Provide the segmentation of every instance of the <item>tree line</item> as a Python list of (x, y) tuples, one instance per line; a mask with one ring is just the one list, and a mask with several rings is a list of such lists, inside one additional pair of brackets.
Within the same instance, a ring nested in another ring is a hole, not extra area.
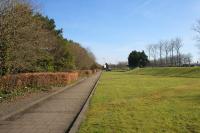
[(35, 72), (58, 71), (67, 71), (77, 69), (88, 69), (97, 67), (98, 65), (95, 60), (95, 56), (90, 50), (83, 47), (78, 43), (63, 37), (63, 29), (57, 29), (56, 26), (55, 21), (47, 16), (44, 16), (34, 8), (34, 4), (28, 0), (1, 0), (0, 3), (0, 75), (11, 74), (15, 73), (28, 72)]
[(183, 54), (181, 51), (181, 50), (183, 46), (183, 41), (179, 38), (178, 37), (170, 40), (164, 40), (157, 42), (159, 43), (147, 45), (146, 50), (147, 51), (146, 54), (143, 50), (142, 52), (138, 51), (132, 51), (129, 55), (128, 60), (128, 64), (130, 68), (141, 67), (149, 66), (166, 67), (173, 67), (190, 66), (192, 61), (192, 57), (191, 54)]
[(177, 36), (177, 38), (169, 40), (163, 40), (158, 42), (160, 43), (155, 44), (151, 44), (147, 46), (148, 58), (150, 62), (149, 65), (152, 66), (181, 66), (185, 64), (190, 64), (192, 60), (192, 58), (191, 54), (183, 54), (181, 51), (181, 50), (183, 46), (183, 41), (179, 38)]

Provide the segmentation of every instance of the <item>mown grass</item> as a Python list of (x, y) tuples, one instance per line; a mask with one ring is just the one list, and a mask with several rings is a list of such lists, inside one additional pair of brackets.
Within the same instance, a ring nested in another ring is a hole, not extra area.
[(160, 76), (164, 76), (181, 77), (185, 77), (200, 78), (200, 67), (167, 67), (161, 68), (157, 67), (159, 68), (145, 68), (135, 69), (132, 71), (130, 71), (130, 74), (145, 75)]
[(103, 73), (96, 91), (92, 99), (86, 119), (82, 124), (79, 133), (130, 133), (134, 132), (138, 133), (159, 133), (163, 132), (170, 133), (196, 133), (200, 132), (200, 79), (198, 78), (172, 77), (162, 76), (158, 74), (160, 76), (143, 75), (139, 75), (132, 71), (128, 72), (108, 72)]

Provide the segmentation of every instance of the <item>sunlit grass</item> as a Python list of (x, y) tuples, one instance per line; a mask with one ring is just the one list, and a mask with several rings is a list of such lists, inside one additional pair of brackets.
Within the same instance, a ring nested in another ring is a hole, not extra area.
[(164, 68), (160, 67), (155, 67), (157, 68), (145, 68), (135, 69), (129, 72), (131, 74), (145, 75), (160, 76), (164, 76), (185, 77), (194, 77), (192, 78), (196, 77), (200, 78), (200, 67), (162, 67)]
[(153, 132), (157, 133), (161, 132), (172, 133), (177, 133), (200, 132), (200, 79), (196, 78), (172, 77), (153, 76), (143, 75), (137, 75), (132, 72), (116, 72), (109, 72), (107, 73), (103, 73), (99, 84), (90, 105), (86, 120), (82, 124), (80, 129), (80, 133), (112, 133), (125, 132), (129, 133), (132, 132), (149, 133)]

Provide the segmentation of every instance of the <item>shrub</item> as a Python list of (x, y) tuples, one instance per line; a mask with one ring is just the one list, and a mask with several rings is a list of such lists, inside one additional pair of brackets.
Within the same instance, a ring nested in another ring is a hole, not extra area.
[(79, 74), (77, 73), (79, 72), (66, 72), (52, 73), (48, 72), (50, 73), (29, 73), (10, 75), (4, 76), (0, 78), (0, 90), (12, 91), (16, 89), (21, 89), (27, 87), (42, 87), (49, 86), (62, 85), (66, 85), (78, 79)]
[(138, 67), (145, 67), (149, 61), (148, 62), (148, 58), (144, 51), (140, 52), (136, 51), (132, 51), (129, 56), (128, 59), (128, 61), (129, 67), (133, 68)]

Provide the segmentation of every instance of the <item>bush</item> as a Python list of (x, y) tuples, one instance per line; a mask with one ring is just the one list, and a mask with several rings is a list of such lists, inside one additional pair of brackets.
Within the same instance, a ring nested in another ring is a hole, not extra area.
[(0, 43), (0, 76), (5, 75), (7, 71), (6, 68), (6, 63), (5, 65), (7, 56), (5, 55), (7, 55), (6, 50), (7, 50), (7, 46), (5, 44), (5, 42), (4, 44), (1, 40)]
[(134, 51), (132, 51), (129, 56), (128, 59), (128, 61), (129, 67), (133, 68), (138, 67), (145, 67), (149, 61), (148, 62), (148, 57), (145, 53), (144, 51), (140, 52)]
[(16, 89), (21, 89), (27, 87), (42, 87), (49, 86), (62, 85), (66, 85), (78, 79), (79, 75), (78, 72), (66, 72), (52, 73), (48, 72), (50, 73), (29, 73), (10, 75), (4, 76), (0, 78), (0, 90), (3, 91), (12, 91)]
[(80, 77), (83, 77), (92, 75), (92, 74), (97, 72), (98, 71), (88, 70), (81, 70), (79, 71), (78, 72)]

